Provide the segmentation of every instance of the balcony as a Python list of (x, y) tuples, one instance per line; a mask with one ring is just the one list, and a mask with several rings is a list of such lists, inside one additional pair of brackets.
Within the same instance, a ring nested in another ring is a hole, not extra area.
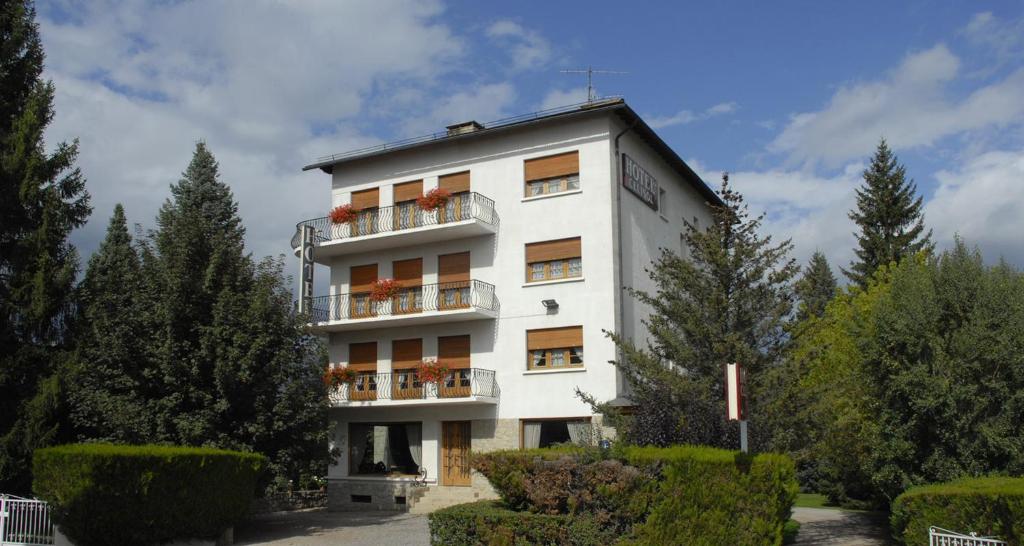
[(400, 326), (496, 318), (499, 310), (499, 303), (495, 295), (495, 287), (491, 284), (476, 280), (432, 284), (401, 289), (393, 298), (380, 302), (372, 301), (369, 292), (323, 296), (312, 298), (310, 309), (311, 326), (321, 331), (341, 331), (380, 327)]
[(417, 405), (470, 404), (475, 403), (496, 404), (500, 393), (493, 370), (477, 368), (453, 369), (442, 383), (420, 383), (415, 369), (402, 370), (385, 373), (364, 372), (359, 374), (354, 382), (340, 386), (330, 392), (329, 397), (332, 407), (375, 407), (397, 405)]
[(423, 211), (414, 202), (360, 211), (357, 221), (347, 224), (333, 224), (327, 216), (300, 222), (296, 227), (296, 233), (291, 240), (292, 249), (298, 254), (301, 239), (302, 226), (311, 226), (314, 230), (314, 260), (320, 263), (328, 263), (330, 258), (343, 254), (373, 251), (396, 247), (420, 245), (439, 241), (494, 234), (498, 227), (498, 217), (492, 200), (475, 192), (453, 195), (444, 208), (433, 211)]

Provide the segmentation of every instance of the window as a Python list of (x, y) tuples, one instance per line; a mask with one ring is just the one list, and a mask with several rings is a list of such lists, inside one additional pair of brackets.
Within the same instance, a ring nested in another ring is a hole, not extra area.
[(580, 189), (579, 166), (579, 159), (577, 151), (526, 160), (524, 164), (525, 182), (525, 195), (529, 197), (561, 193)]
[(527, 265), (526, 276), (527, 282), (536, 282), (548, 280), (555, 280), (578, 277), (582, 277), (581, 238), (559, 240), (526, 244), (526, 259)]
[(589, 418), (579, 418), (575, 419), (559, 419), (525, 420), (521, 422), (521, 445), (523, 449), (540, 448), (569, 443), (580, 445), (592, 445), (595, 437)]
[(349, 423), (349, 475), (385, 475), (398, 476), (419, 474), (422, 461), (422, 424), (418, 423)]
[(584, 367), (582, 326), (571, 326), (527, 331), (527, 369), (532, 370), (562, 369)]
[(659, 213), (664, 217), (668, 217), (668, 207), (666, 190), (662, 188), (659, 191), (659, 201), (658, 199)]

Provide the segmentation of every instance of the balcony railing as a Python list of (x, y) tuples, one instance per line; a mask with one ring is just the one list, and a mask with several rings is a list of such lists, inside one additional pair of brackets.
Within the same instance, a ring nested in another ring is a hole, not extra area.
[(417, 400), (465, 398), (479, 396), (497, 398), (500, 392), (495, 379), (495, 371), (478, 368), (467, 368), (451, 370), (443, 381), (436, 383), (420, 383), (416, 368), (404, 370), (397, 370), (389, 373), (361, 372), (352, 383), (341, 385), (329, 392), (331, 403), (385, 400)]
[(306, 225), (314, 227), (314, 242), (321, 243), (342, 240), (382, 233), (398, 232), (426, 226), (441, 225), (475, 219), (491, 225), (497, 224), (494, 201), (480, 194), (473, 192), (454, 194), (443, 208), (428, 212), (421, 210), (415, 202), (410, 202), (360, 211), (356, 221), (349, 224), (333, 224), (327, 216), (299, 222), (291, 241), (292, 248), (297, 248), (300, 242), (302, 226)]
[(355, 320), (386, 316), (397, 316), (412, 315), (428, 311), (449, 311), (475, 308), (498, 311), (499, 307), (495, 294), (495, 286), (488, 283), (476, 280), (425, 285), (403, 288), (393, 297), (384, 301), (373, 301), (369, 292), (339, 294), (312, 298), (311, 307), (311, 322), (319, 323), (351, 319)]

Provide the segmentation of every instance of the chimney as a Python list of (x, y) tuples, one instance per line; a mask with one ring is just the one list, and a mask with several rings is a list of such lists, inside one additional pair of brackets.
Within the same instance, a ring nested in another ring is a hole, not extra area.
[(469, 133), (483, 129), (483, 125), (475, 121), (469, 121), (447, 126), (447, 135), (452, 136)]

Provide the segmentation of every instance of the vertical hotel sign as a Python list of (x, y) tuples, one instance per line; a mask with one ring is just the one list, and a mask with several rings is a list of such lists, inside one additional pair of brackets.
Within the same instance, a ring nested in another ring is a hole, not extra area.
[(658, 210), (659, 186), (657, 180), (630, 157), (623, 153), (622, 156), (622, 182), (623, 186), (654, 210)]
[(301, 232), (300, 261), (301, 265), (300, 280), (299, 313), (310, 313), (312, 310), (313, 278), (314, 262), (313, 263), (314, 241), (314, 227), (307, 225), (302, 225)]

